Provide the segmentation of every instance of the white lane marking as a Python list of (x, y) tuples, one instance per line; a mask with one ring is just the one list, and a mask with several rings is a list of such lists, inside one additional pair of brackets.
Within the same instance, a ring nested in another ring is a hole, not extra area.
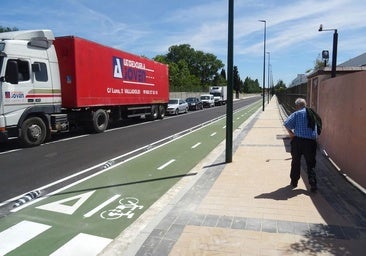
[(85, 218), (91, 217), (93, 215), (97, 212), (102, 209), (106, 206), (114, 201), (122, 195), (117, 194), (98, 206), (99, 207), (97, 207), (85, 214), (84, 215)]
[(87, 234), (80, 233), (53, 253), (52, 252), (51, 256), (65, 256), (63, 255), (74, 256), (87, 255), (89, 256), (96, 255), (102, 251), (112, 240), (112, 239), (105, 238)]
[(158, 168), (156, 169), (161, 170), (165, 168), (172, 163), (176, 161), (177, 160), (173, 159), (169, 161)]
[[(67, 198), (43, 205), (37, 207), (35, 208), (40, 209), (48, 211), (58, 212), (60, 213), (72, 215), (91, 195), (96, 191), (95, 190)], [(73, 202), (73, 205), (63, 204), (70, 201)], [(78, 199), (77, 200), (77, 201), (74, 200)]]
[(0, 152), (0, 155), (14, 152), (20, 151), (23, 149), (16, 149), (7, 151), (3, 152)]
[(210, 135), (212, 137), (216, 135), (218, 133), (215, 132)]
[(191, 147), (193, 149), (197, 148), (201, 143), (202, 142), (200, 142), (196, 144)]
[(17, 224), (5, 230), (0, 233), (0, 255), (4, 255), (12, 251), (23, 244), (52, 227), (51, 226), (43, 224), (33, 222), (29, 221), (22, 221)]

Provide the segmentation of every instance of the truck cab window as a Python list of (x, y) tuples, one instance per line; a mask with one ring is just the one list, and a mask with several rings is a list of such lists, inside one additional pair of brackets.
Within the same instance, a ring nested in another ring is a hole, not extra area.
[(10, 74), (17, 70), (18, 74), (17, 73), (18, 81), (19, 82), (23, 81), (27, 81), (31, 78), (30, 77), (29, 65), (27, 61), (19, 60), (8, 60), (6, 72), (6, 78), (10, 76)]
[(17, 60), (18, 64), (18, 74), (19, 82), (24, 81), (28, 81), (30, 78), (29, 65), (28, 61)]
[(39, 65), (40, 69), (39, 71), (35, 72), (35, 79), (38, 81), (44, 82), (48, 81), (47, 67), (45, 63), (37, 62), (34, 63), (38, 65)]

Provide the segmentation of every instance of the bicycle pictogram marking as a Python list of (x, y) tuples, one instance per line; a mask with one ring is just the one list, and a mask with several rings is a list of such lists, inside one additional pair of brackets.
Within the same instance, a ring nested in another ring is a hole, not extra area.
[(118, 219), (124, 216), (125, 216), (129, 219), (130, 219), (134, 216), (135, 212), (134, 211), (138, 209), (142, 209), (144, 205), (138, 205), (139, 201), (137, 198), (131, 197), (127, 197), (119, 200), (119, 205), (117, 205), (114, 209), (106, 210), (102, 212), (101, 211), (100, 217), (107, 220), (113, 220)]

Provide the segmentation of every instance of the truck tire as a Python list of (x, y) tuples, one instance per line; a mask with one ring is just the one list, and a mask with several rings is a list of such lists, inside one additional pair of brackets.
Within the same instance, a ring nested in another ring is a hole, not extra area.
[(166, 111), (164, 106), (163, 105), (159, 105), (159, 110), (158, 117), (159, 119), (163, 119), (165, 117)]
[(109, 121), (109, 116), (107, 112), (103, 109), (98, 109), (97, 111), (93, 112), (92, 117), (92, 125), (93, 131), (97, 133), (101, 133), (105, 131), (107, 129)]
[(151, 113), (148, 117), (148, 120), (153, 121), (157, 119), (159, 114), (159, 111), (158, 106), (154, 105), (151, 108)]
[(29, 147), (37, 146), (43, 143), (44, 142), (47, 135), (47, 128), (45, 123), (42, 118), (38, 117), (31, 117), (24, 121), (21, 126), (21, 134), (20, 138), (21, 142), (24, 146)]

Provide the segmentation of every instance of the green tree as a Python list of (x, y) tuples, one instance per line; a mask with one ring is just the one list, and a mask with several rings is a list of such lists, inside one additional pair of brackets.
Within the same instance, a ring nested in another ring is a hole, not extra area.
[(260, 86), (259, 87), (259, 83), (258, 79), (254, 80), (253, 81), (250, 77), (246, 77), (246, 78), (243, 84), (243, 91), (246, 93), (258, 93), (262, 92), (262, 90)]
[(221, 70), (220, 74), (222, 78), (226, 80), (226, 73), (225, 69), (221, 69)]
[(0, 33), (3, 32), (18, 31), (19, 29), (15, 27), (12, 27), (14, 28), (0, 26)]
[(173, 63), (169, 64), (169, 72), (170, 84), (171, 90), (176, 91), (199, 91), (200, 89), (200, 82), (198, 78), (193, 75), (191, 75), (189, 70), (188, 68), (188, 64), (183, 60), (181, 60), (177, 63)]
[(241, 84), (241, 81), (237, 66), (234, 66), (233, 69), (233, 78), (234, 82), (233, 80), (234, 85), (232, 86), (235, 88), (233, 88), (235, 92), (235, 95), (238, 100), (239, 96)]
[(320, 57), (320, 56), (319, 54), (317, 58), (314, 62), (314, 70), (317, 70), (322, 69), (327, 66), (328, 66), (330, 65), (324, 62), (326, 61), (323, 61)]
[[(200, 91), (206, 91), (210, 85), (222, 85), (226, 84), (225, 81), (218, 72), (224, 65), (215, 55), (194, 50), (189, 44), (183, 44), (181, 45), (176, 45), (169, 47), (169, 52), (165, 55), (159, 55), (154, 58), (154, 60), (164, 63), (169, 65), (170, 69), (174, 69), (168, 73), (170, 73), (170, 83), (174, 91), (177, 88), (182, 91), (185, 87), (190, 88), (194, 88)], [(197, 87), (197, 80), (199, 85)], [(176, 63), (176, 66), (172, 65)], [(182, 69), (184, 70), (177, 70)]]
[(286, 84), (281, 80), (280, 79), (274, 87), (275, 93), (277, 93), (282, 92), (286, 90)]

